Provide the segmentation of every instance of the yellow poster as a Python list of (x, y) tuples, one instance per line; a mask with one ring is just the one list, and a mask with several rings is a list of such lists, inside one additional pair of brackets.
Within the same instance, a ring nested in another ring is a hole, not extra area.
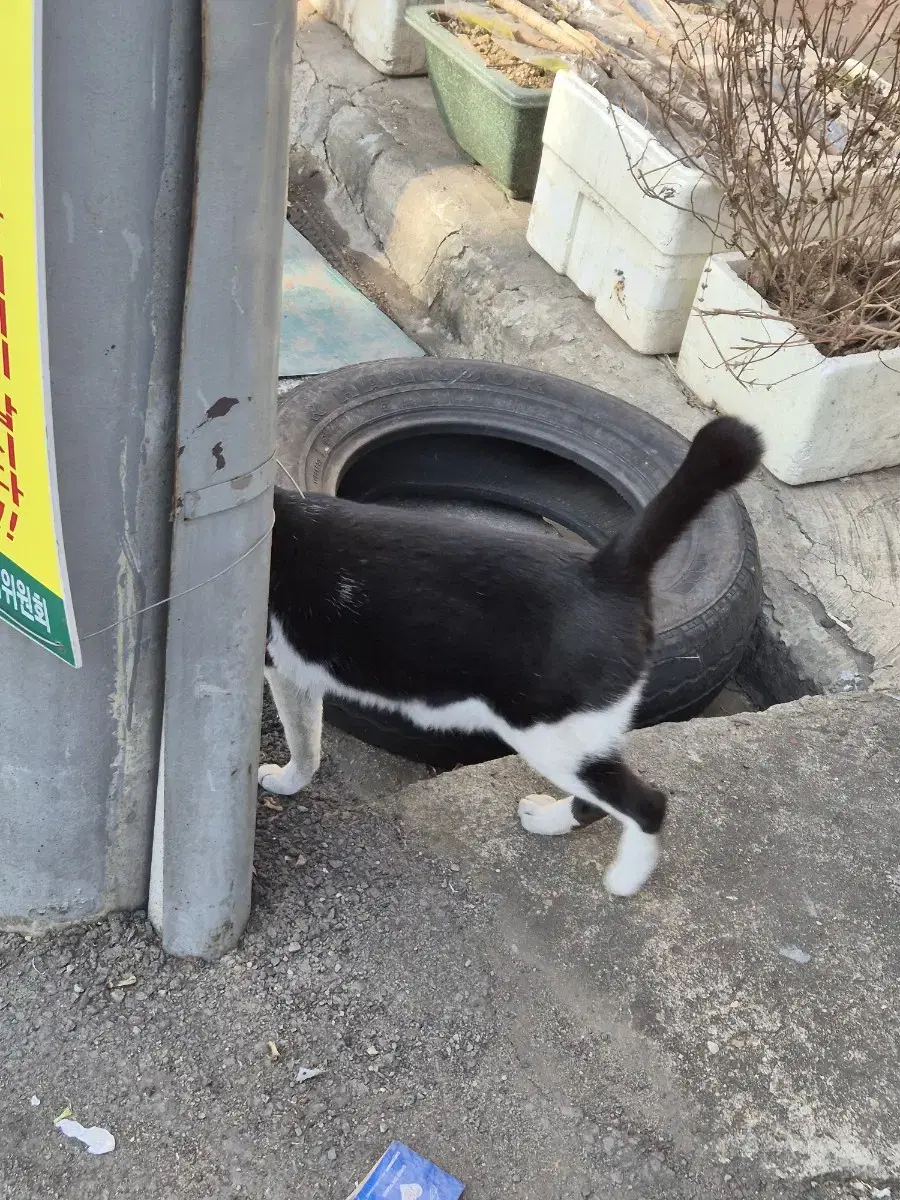
[(68, 587), (58, 505), (49, 385), (43, 229), (43, 184), (41, 126), (41, 0), (1, 0), (0, 5), (0, 617), (74, 667), (81, 663)]

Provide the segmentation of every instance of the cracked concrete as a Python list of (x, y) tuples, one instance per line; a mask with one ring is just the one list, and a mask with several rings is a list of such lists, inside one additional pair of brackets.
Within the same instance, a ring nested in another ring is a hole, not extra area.
[[(628, 757), (642, 774), (669, 791), (673, 801), (662, 868), (636, 903), (610, 903), (599, 880), (613, 850), (614, 831), (606, 821), (594, 836), (529, 842), (509, 821), (510, 798), (545, 789), (544, 782), (513, 757), (416, 783), (379, 803), (447, 861), (460, 863), (469, 895), (482, 895), (491, 922), (483, 933), (499, 960), (520, 966), (520, 1005), (532, 1025), (535, 996), (545, 1008), (544, 1029), (587, 1034), (591, 1046), (590, 1079), (577, 1104), (590, 1112), (590, 1096), (614, 1097), (626, 1116), (652, 1133), (668, 1162), (680, 1156), (694, 1196), (725, 1194), (814, 1197), (831, 1173), (845, 1181), (846, 1195), (893, 1194), (900, 1166), (895, 1117), (900, 1100), (891, 1017), (897, 1002), (897, 944), (889, 914), (900, 902), (893, 834), (900, 766), (897, 701), (875, 694), (844, 699), (814, 697), (756, 714), (659, 727), (630, 736)], [(635, 1183), (639, 1195), (679, 1197), (682, 1179)], [(573, 1157), (578, 1153), (565, 1125), (554, 1136)], [(872, 1188), (849, 1184), (848, 1175), (868, 1177)], [(549, 1048), (553, 1034), (533, 1039)]]
[[(293, 154), (320, 173), (329, 209), (384, 279), (388, 273), (408, 291), (409, 303), (398, 302), (391, 316), (433, 352), (503, 361), (545, 370), (613, 392), (691, 437), (705, 417), (675, 375), (670, 361), (634, 354), (597, 316), (590, 302), (528, 249), (525, 239), (529, 204), (509, 200), (451, 141), (442, 128), (427, 79), (384, 79), (355, 53), (344, 36), (301, 2), (291, 126)], [(806, 692), (900, 691), (900, 469), (791, 489), (762, 471), (741, 490), (760, 540), (766, 600), (762, 624), (746, 671), (747, 681), (776, 700), (791, 700)]]

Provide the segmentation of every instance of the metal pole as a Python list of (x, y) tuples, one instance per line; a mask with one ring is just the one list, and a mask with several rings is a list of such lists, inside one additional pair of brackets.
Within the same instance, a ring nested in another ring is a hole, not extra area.
[[(44, 183), (50, 372), (60, 503), (75, 614), (82, 635), (128, 617), (167, 593), (180, 328), (191, 199), (199, 8), (171, 0), (46, 2), (43, 20)], [(84, 666), (79, 672), (65, 666), (6, 626), (0, 626), (0, 652), (5, 686), (0, 693), (0, 926), (35, 930), (145, 904), (162, 709), (165, 615), (157, 609), (83, 645)]]
[(170, 953), (211, 958), (228, 951), (239, 938), (249, 914), (269, 559), (283, 235), (286, 203), (289, 101), (296, 0), (203, 0), (203, 72), (193, 226), (184, 320), (171, 592), (198, 589), (170, 606), (167, 650), (163, 807), (155, 836), (152, 916)]

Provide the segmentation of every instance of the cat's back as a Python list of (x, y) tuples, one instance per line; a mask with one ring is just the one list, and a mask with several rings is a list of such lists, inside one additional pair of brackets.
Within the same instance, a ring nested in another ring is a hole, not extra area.
[(533, 579), (536, 567), (544, 566), (555, 571), (584, 564), (590, 553), (560, 538), (538, 536), (527, 533), (499, 531), (463, 516), (427, 513), (383, 504), (367, 504), (325, 495), (304, 495), (276, 488), (272, 567), (292, 570), (302, 562), (307, 568), (314, 557), (322, 567), (331, 562), (342, 565), (355, 561), (374, 570), (394, 571), (401, 566), (408, 577), (438, 568), (448, 580), (490, 572), (495, 580), (523, 575)]

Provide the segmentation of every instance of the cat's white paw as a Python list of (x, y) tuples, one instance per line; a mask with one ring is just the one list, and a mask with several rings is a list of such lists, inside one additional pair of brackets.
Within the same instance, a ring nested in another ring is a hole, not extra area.
[(629, 897), (638, 893), (648, 881), (659, 860), (660, 853), (658, 836), (647, 834), (635, 829), (627, 829), (621, 840), (616, 858), (606, 871), (603, 880), (606, 889), (612, 896)]
[(303, 772), (293, 763), (289, 763), (284, 767), (273, 764), (265, 764), (259, 767), (258, 774), (258, 783), (266, 791), (273, 795), (292, 796), (301, 790), (310, 782), (310, 777)]
[(631, 897), (641, 890), (649, 876), (640, 876), (619, 864), (615, 863), (604, 872), (603, 881), (606, 891), (612, 895), (620, 897)]
[(543, 836), (560, 836), (570, 832), (578, 826), (572, 814), (572, 797), (557, 800), (547, 795), (533, 794), (521, 799), (518, 806), (518, 815), (523, 828), (530, 833)]

